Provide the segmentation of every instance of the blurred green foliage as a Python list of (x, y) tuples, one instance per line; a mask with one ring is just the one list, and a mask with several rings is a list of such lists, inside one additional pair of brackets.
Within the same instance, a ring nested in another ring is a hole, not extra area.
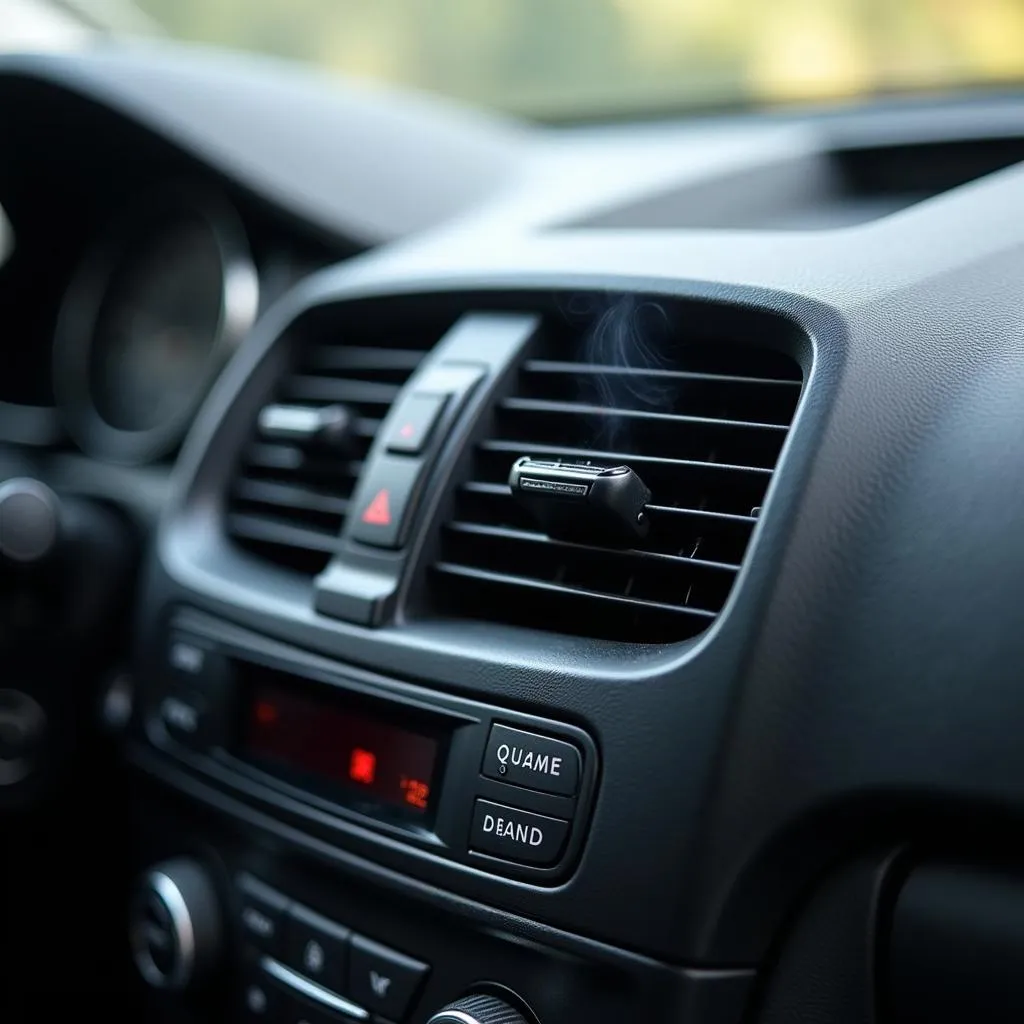
[(404, 84), (527, 115), (543, 117), (588, 117), (721, 104), (845, 98), (880, 92), (1000, 84), (1024, 79), (1024, 0), (137, 0), (138, 5), (176, 37), (284, 56), (353, 75)]

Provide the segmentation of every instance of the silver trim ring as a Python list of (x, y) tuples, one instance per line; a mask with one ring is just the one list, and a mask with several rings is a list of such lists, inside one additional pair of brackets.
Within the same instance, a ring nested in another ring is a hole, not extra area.
[(324, 1006), (358, 1020), (367, 1020), (370, 1015), (367, 1010), (309, 980), (268, 956), (261, 959), (261, 966), (264, 972), (293, 990)]
[(134, 921), (132, 930), (131, 941), (134, 961), (144, 979), (155, 988), (178, 990), (185, 989), (192, 976), (195, 963), (195, 938), (193, 924), (187, 903), (177, 884), (170, 876), (161, 871), (152, 871), (146, 876), (137, 898), (140, 901), (152, 893), (158, 897), (170, 915), (175, 945), (174, 968), (167, 974), (159, 969), (154, 961), (141, 927), (144, 922)]
[(462, 1011), (456, 1010), (444, 1010), (429, 1019), (428, 1024), (480, 1024), (479, 1020)]

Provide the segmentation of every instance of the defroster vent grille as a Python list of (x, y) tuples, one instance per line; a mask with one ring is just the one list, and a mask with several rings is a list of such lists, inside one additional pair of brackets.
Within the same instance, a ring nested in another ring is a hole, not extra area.
[[(226, 530), (233, 542), (263, 560), (312, 576), (324, 568), (336, 546), (362, 466), (380, 425), (399, 392), (445, 328), (425, 324), (420, 327), (364, 336), (357, 330), (309, 331), (310, 335), (291, 338), (293, 362), (270, 402), (258, 419), (235, 476), (228, 504)], [(329, 409), (347, 412), (350, 424), (344, 448), (334, 447), (314, 437), (282, 437), (280, 431), (270, 429), (268, 416), (282, 413), (295, 419)]]
[[(794, 359), (778, 351), (724, 341), (692, 339), (672, 325), (661, 306), (623, 300), (584, 327), (549, 324), (523, 362), (513, 387), (494, 407), (488, 434), (474, 448), (470, 472), (456, 492), (453, 515), (443, 528), (440, 555), (432, 571), (433, 603), (445, 613), (579, 635), (642, 643), (679, 641), (702, 633), (722, 609), (744, 557), (801, 393), (802, 371)], [(650, 534), (632, 550), (572, 543), (549, 538), (513, 500), (506, 481), (513, 461), (520, 455), (632, 467), (652, 489)]]

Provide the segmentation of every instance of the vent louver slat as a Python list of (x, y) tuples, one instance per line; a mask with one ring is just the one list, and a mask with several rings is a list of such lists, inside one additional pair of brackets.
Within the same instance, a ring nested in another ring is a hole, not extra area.
[(300, 336), (292, 337), (292, 365), (266, 407), (299, 421), (313, 411), (342, 405), (351, 418), (345, 450), (332, 449), (311, 438), (272, 437), (258, 421), (241, 459), (228, 500), (225, 528), (233, 543), (260, 559), (311, 576), (323, 569), (336, 547), (364, 461), (383, 420), (405, 383), (443, 332), (442, 326), (424, 325), (422, 330), (375, 335), (346, 342), (344, 332), (330, 330), (328, 341)]
[[(738, 343), (692, 340), (659, 317), (659, 330), (644, 333), (635, 302), (626, 301), (609, 315), (570, 328), (550, 317), (508, 393), (495, 401), (489, 430), (474, 448), (469, 476), (458, 487), (450, 520), (443, 526), (440, 553), (431, 575), (434, 605), (444, 613), (566, 633), (635, 642), (673, 642), (703, 632), (723, 608), (744, 558), (802, 390), (802, 371), (792, 358), (779, 352)], [(619, 549), (552, 539), (514, 502), (506, 480), (513, 462), (522, 454), (544, 459), (630, 465), (651, 488), (650, 534), (633, 549)]]

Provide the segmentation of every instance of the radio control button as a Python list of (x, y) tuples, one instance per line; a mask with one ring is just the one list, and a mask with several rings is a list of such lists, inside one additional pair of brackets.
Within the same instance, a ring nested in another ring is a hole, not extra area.
[(492, 855), (509, 861), (537, 866), (545, 866), (555, 863), (561, 855), (569, 830), (569, 822), (498, 804), (478, 798), (475, 805), (469, 840), (470, 849)]
[(248, 963), (242, 972), (242, 982), (240, 994), (242, 1017), (244, 1021), (256, 1023), (264, 1020), (275, 1021), (279, 1019), (282, 996), (280, 989), (261, 971), (256, 963)]
[(303, 976), (329, 989), (339, 992), (344, 990), (347, 977), (350, 934), (349, 930), (304, 908), (292, 906), (287, 925), (285, 963)]
[(356, 1003), (378, 1014), (397, 1021), (405, 1017), (429, 968), (426, 964), (360, 936), (352, 936), (348, 992)]
[(218, 691), (227, 672), (227, 664), (223, 655), (211, 649), (206, 643), (197, 641), (185, 634), (173, 632), (169, 638), (166, 653), (166, 658), (171, 677), (176, 682), (202, 690)]
[(240, 892), (239, 919), (244, 938), (260, 950), (278, 958), (283, 952), (286, 915), (289, 904), (288, 899), (252, 877), (245, 875), (239, 878), (238, 885)]
[(489, 778), (543, 792), (568, 796), (574, 795), (578, 789), (580, 773), (580, 757), (577, 748), (570, 743), (500, 725), (493, 725), (483, 760), (482, 774)]
[(159, 705), (159, 715), (167, 734), (185, 746), (199, 750), (206, 746), (210, 738), (210, 719), (205, 701), (197, 695), (179, 690), (164, 697)]

